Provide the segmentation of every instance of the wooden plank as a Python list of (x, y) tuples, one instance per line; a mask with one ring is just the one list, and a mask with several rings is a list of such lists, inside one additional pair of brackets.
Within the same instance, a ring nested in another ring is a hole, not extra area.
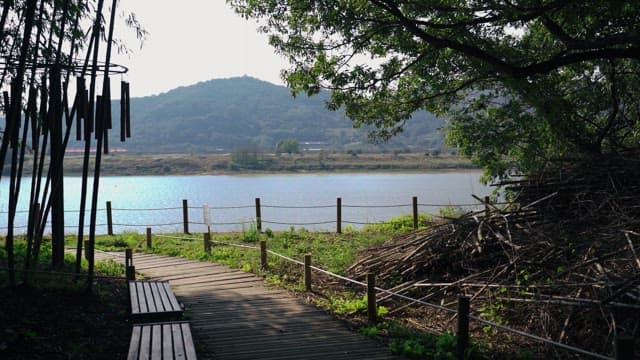
[(137, 314), (141, 311), (140, 310), (138, 299), (137, 290), (136, 285), (134, 281), (129, 281), (129, 292), (130, 296), (131, 312), (133, 314)]
[(157, 312), (155, 302), (152, 291), (150, 282), (146, 281), (145, 281), (143, 282), (142, 282), (144, 290), (145, 300), (148, 309), (147, 310), (148, 313), (153, 313)]
[(152, 342), (151, 353), (152, 359), (162, 359), (162, 326), (158, 324), (154, 324), (152, 327)]
[(166, 323), (162, 325), (162, 333), (163, 343), (162, 347), (163, 359), (172, 359), (174, 354), (173, 349), (173, 345), (171, 325)]
[(134, 326), (132, 332), (129, 348), (127, 359), (130, 360), (134, 360), (138, 359), (138, 355), (140, 347), (140, 343), (141, 329), (139, 326)]
[(183, 341), (181, 327), (179, 323), (178, 324), (174, 323), (175, 324), (171, 324), (171, 329), (173, 338), (174, 350), (174, 359), (185, 359), (185, 354), (184, 343)]
[(155, 284), (157, 288), (158, 295), (161, 301), (163, 309), (163, 311), (171, 311), (171, 303), (165, 291), (164, 286), (160, 283), (155, 283)]
[(174, 311), (181, 311), (181, 308), (177, 300), (175, 295), (172, 290), (169, 284), (170, 283), (162, 283), (162, 284), (171, 304), (171, 308), (172, 307)]
[(140, 341), (140, 349), (138, 359), (142, 360), (146, 360), (150, 359), (151, 337), (151, 330), (150, 326), (142, 326), (142, 331)]
[(186, 360), (196, 360), (197, 358), (194, 344), (189, 324), (186, 323), (181, 324), (182, 332), (185, 346)]
[(146, 302), (146, 298), (144, 292), (144, 287), (142, 282), (135, 282), (135, 283), (137, 290), (138, 299), (139, 307), (139, 313), (148, 313), (148, 308)]
[(151, 289), (151, 292), (155, 306), (155, 312), (162, 312), (166, 311), (161, 297), (158, 288), (158, 282), (152, 281), (154, 282), (148, 282)]

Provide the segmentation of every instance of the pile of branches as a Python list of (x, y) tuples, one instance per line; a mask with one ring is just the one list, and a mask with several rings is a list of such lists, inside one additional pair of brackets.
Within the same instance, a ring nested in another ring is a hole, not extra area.
[[(381, 285), (403, 294), (436, 303), (453, 305), (460, 294), (471, 296), (472, 313), (524, 331), (602, 354), (611, 354), (613, 338), (621, 333), (640, 339), (640, 167), (635, 157), (598, 160), (598, 168), (580, 163), (558, 167), (554, 170), (501, 184), (512, 201), (502, 205), (485, 204), (486, 209), (467, 213), (460, 217), (439, 222), (431, 228), (400, 236), (383, 246), (365, 251), (350, 269), (351, 275), (360, 277), (369, 272), (376, 273)], [(389, 304), (393, 314), (415, 310), (417, 306), (397, 302)], [(380, 300), (392, 300), (387, 295)]]

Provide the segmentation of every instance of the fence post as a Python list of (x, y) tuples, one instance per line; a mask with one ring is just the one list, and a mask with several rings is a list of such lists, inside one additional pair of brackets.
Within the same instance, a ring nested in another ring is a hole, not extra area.
[(127, 280), (135, 280), (135, 266), (130, 266), (126, 267), (126, 276)]
[(255, 198), (255, 202), (256, 220), (256, 224), (258, 233), (262, 233), (262, 228), (261, 213), (261, 209), (260, 198)]
[(188, 205), (188, 201), (187, 199), (183, 199), (183, 228), (185, 234), (190, 234), (189, 231), (189, 216)]
[(615, 338), (615, 360), (630, 360), (634, 359), (634, 341), (633, 337), (624, 335), (620, 335)]
[(468, 346), (469, 342), (469, 313), (470, 301), (468, 297), (464, 296), (458, 296), (457, 323), (457, 344), (456, 351), (458, 359), (464, 359), (465, 352)]
[(127, 248), (126, 250), (125, 248), (125, 265), (126, 267), (131, 266), (133, 265), (132, 258), (132, 250), (131, 248)]
[(266, 270), (268, 265), (267, 264), (267, 255), (266, 242), (265, 240), (261, 240), (260, 243), (260, 250), (261, 268), (264, 270)]
[(341, 229), (342, 221), (342, 215), (341, 217), (342, 211), (342, 200), (339, 196), (337, 199), (336, 210), (337, 214), (336, 227), (336, 233), (341, 234), (342, 232), (342, 227)]
[(209, 232), (205, 232), (203, 237), (204, 243), (204, 251), (208, 254), (212, 253), (211, 252), (211, 235)]
[(376, 301), (375, 278), (375, 273), (367, 273), (367, 307), (368, 321), (371, 326), (377, 322), (377, 310)]
[(147, 227), (146, 230), (146, 241), (147, 247), (148, 249), (152, 248), (152, 231), (151, 227)]
[(305, 254), (304, 257), (304, 275), (305, 289), (308, 293), (312, 291), (311, 280), (311, 255), (309, 254)]
[(413, 196), (412, 200), (413, 220), (413, 226), (414, 230), (417, 230), (418, 228), (418, 200), (417, 196)]
[(111, 201), (107, 201), (106, 203), (107, 221), (108, 231), (108, 235), (113, 236), (113, 230), (112, 211), (112, 206)]
[(132, 249), (128, 248), (125, 251), (125, 262), (126, 276), (127, 280), (135, 280), (135, 268), (133, 265), (132, 253)]

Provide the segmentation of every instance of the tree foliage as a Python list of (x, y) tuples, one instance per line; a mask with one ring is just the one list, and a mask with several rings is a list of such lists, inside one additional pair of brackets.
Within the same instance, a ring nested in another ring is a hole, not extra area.
[(569, 155), (587, 157), (620, 152), (638, 147), (639, 115), (638, 85), (640, 52), (640, 4), (628, 1), (488, 0), (226, 0), (242, 16), (260, 20), (262, 32), (269, 34), (271, 44), (290, 61), (291, 67), (281, 73), (294, 93), (316, 94), (322, 88), (333, 90), (328, 106), (333, 109), (343, 108), (356, 125), (374, 125), (374, 136), (386, 139), (402, 131), (406, 121), (416, 111), (427, 110), (450, 120), (449, 141), (484, 166), (490, 177), (504, 176), (513, 165), (524, 171), (540, 169), (548, 160)]
[(278, 152), (282, 152), (290, 154), (297, 153), (299, 152), (299, 142), (295, 139), (286, 139), (278, 142), (276, 147)]

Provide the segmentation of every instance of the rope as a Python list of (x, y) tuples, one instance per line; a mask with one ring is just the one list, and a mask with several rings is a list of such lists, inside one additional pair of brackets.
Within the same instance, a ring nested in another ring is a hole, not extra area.
[(271, 208), (292, 209), (309, 209), (330, 208), (334, 208), (337, 206), (335, 205), (329, 205), (309, 206), (288, 206), (268, 205), (262, 205), (262, 207), (267, 208)]
[(170, 226), (183, 225), (182, 221), (178, 223), (174, 223), (156, 224), (124, 224), (114, 223), (111, 225), (115, 226), (132, 227), (144, 227), (163, 226)]
[[(246, 205), (244, 206), (209, 206), (209, 209), (214, 210), (237, 209), (241, 209), (252, 208), (256, 207), (253, 205)], [(190, 209), (201, 209), (204, 207), (195, 207), (191, 208), (190, 206)]]
[(582, 349), (551, 340), (519, 330), (515, 329), (490, 321), (474, 315), (469, 315), (469, 318), (475, 320), (479, 322), (499, 329), (526, 337), (545, 343), (559, 347), (568, 350), (596, 358), (607, 360), (611, 360), (614, 358), (595, 353)]
[(344, 205), (343, 203), (342, 207), (347, 208), (392, 208), (405, 207), (409, 207), (413, 205), (411, 204), (407, 204), (387, 205)]
[(182, 209), (182, 207), (171, 207), (167, 208), (112, 208), (112, 211), (158, 211), (171, 210), (175, 210)]
[(316, 225), (322, 225), (329, 224), (337, 222), (334, 220), (319, 222), (299, 223), (290, 223), (276, 222), (264, 220), (262, 220), (262, 223), (272, 224), (281, 225), (293, 225), (297, 226)]
[[(236, 225), (249, 224), (254, 222), (255, 221), (247, 220), (249, 221), (235, 222), (212, 222), (211, 225)], [(190, 220), (189, 224), (198, 225), (208, 225), (208, 224), (201, 222), (191, 222)]]
[(275, 252), (270, 250), (267, 250), (267, 254), (268, 253), (281, 258), (295, 263), (304, 266), (304, 263), (302, 262), (286, 256)]
[(386, 222), (358, 222), (352, 221), (342, 220), (342, 223), (348, 224), (359, 225), (381, 225), (390, 224), (392, 223)]
[(166, 238), (180, 240), (187, 240), (191, 241), (196, 240), (201, 240), (196, 238), (180, 237), (175, 237), (163, 235), (153, 235), (153, 237)]
[[(469, 318), (479, 322), (499, 329), (526, 337), (548, 344), (578, 353), (600, 359), (608, 360), (612, 360), (613, 358), (558, 342), (551, 340), (519, 330), (508, 327), (470, 314)], [(375, 287), (376, 290), (411, 302), (420, 304), (440, 310), (452, 314), (457, 314), (457, 310), (413, 298), (385, 289), (379, 287)], [(347, 277), (345, 277), (311, 265), (310, 268), (317, 271), (333, 277), (365, 287), (368, 285), (364, 283)], [(268, 250), (268, 253), (304, 266), (304, 263), (273, 251)]]

